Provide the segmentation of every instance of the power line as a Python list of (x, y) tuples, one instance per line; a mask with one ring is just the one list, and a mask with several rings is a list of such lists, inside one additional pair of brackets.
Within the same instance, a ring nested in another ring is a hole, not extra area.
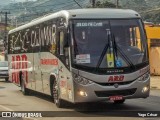
[[(38, 7), (42, 7), (53, 6), (52, 8), (54, 8), (49, 10), (49, 11), (42, 12), (38, 12), (34, 14), (28, 14), (28, 17), (27, 14), (24, 14), (24, 16), (18, 17), (15, 18), (19, 21), (24, 21), (22, 22), (26, 21), (30, 21), (32, 19), (26, 19), (25, 21), (25, 18), (31, 18), (29, 17), (36, 18), (37, 18), (39, 16), (41, 16), (48, 13), (55, 12), (57, 11), (65, 8), (66, 9), (71, 9), (76, 8), (77, 5), (79, 6), (80, 5), (74, 3), (76, 2), (72, 0), (70, 2), (66, 2), (70, 4), (67, 5), (63, 3), (65, 2), (61, 3), (60, 3), (52, 5), (46, 5), (37, 7), (40, 9), (35, 9), (34, 13), (36, 10), (42, 10)], [(87, 6), (88, 2), (83, 2), (83, 6)], [(30, 8), (34, 8), (32, 7), (27, 7), (27, 9)], [(12, 9), (7, 9), (10, 10)], [(63, 4), (63, 8), (62, 6)], [(38, 16), (36, 17), (34, 16)], [(57, 7), (54, 7), (55, 6)]]
[(145, 11), (139, 12), (142, 13), (149, 13), (155, 11), (159, 11), (160, 9), (160, 8), (155, 8), (157, 9), (153, 9)]
[(76, 0), (73, 0), (81, 9), (82, 7)]
[[(53, 5), (49, 5), (37, 6), (29, 7), (25, 7), (28, 9), (38, 7), (44, 7), (53, 6), (60, 5), (64, 4), (64, 2), (62, 3), (55, 4)], [(13, 10), (17, 10), (23, 9), (25, 8), (14, 8), (12, 9), (2, 9), (5, 10), (11, 10), (9, 11)], [(73, 3), (73, 1), (69, 1), (71, 2), (66, 2), (69, 3)]]
[(116, 0), (116, 8), (119, 8), (119, 0)]
[[(31, 14), (27, 16), (19, 17), (21, 19), (22, 18), (23, 19), (28, 17), (32, 17), (36, 15), (39, 16), (42, 16), (43, 13), (43, 15), (49, 12), (54, 12), (52, 11), (56, 12), (54, 10), (58, 11), (58, 9), (62, 9), (67, 7), (72, 6), (73, 9), (73, 5), (75, 5), (74, 1), (72, 4), (66, 5), (62, 7), (61, 6), (57, 8), (53, 9), (49, 11), (43, 12), (44, 13), (40, 12), (42, 13)], [(38, 14), (39, 14), (40, 15), (38, 15)]]
[[(62, 10), (63, 8), (73, 5), (76, 3), (72, 1), (68, 2), (72, 4), (66, 5), (62, 7), (62, 6), (57, 7), (51, 10), (56, 10), (57, 9), (58, 10), (60, 7)], [(56, 6), (57, 4), (56, 5), (46, 5), (46, 6), (43, 6), (43, 7), (47, 7), (47, 6), (53, 6), (53, 7)], [(57, 5), (62, 5), (62, 3)], [(41, 10), (41, 9), (36, 9), (36, 10)], [(37, 13), (32, 15), (36, 15)], [(32, 8), (32, 7), (29, 7)], [(77, 5), (77, 4), (76, 4)], [(41, 7), (42, 7), (42, 6)], [(9, 9), (8, 10), (9, 10)], [(11, 9), (10, 9), (11, 10)]]
[(96, 7), (95, 6), (96, 1), (94, 0), (90, 0), (91, 4), (92, 4), (92, 8)]

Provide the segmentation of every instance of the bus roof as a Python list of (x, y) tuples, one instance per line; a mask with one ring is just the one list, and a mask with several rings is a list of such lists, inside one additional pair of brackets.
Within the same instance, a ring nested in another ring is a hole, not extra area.
[(90, 8), (86, 9), (80, 9), (64, 10), (60, 11), (46, 16), (44, 16), (40, 18), (33, 20), (30, 22), (26, 24), (16, 28), (10, 31), (9, 30), (9, 35), (10, 34), (17, 31), (28, 28), (35, 25), (39, 24), (52, 19), (58, 17), (62, 17), (62, 16), (67, 18), (68, 19), (72, 18), (74, 19), (78, 18), (83, 19), (98, 19), (102, 18), (101, 19), (105, 18), (108, 19), (125, 18), (140, 18), (140, 15), (136, 12), (132, 10), (126, 9), (119, 9), (103, 8)]

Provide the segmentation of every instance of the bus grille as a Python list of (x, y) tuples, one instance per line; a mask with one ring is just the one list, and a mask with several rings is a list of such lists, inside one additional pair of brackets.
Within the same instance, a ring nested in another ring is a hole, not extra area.
[(119, 90), (105, 91), (95, 91), (95, 94), (99, 97), (106, 97), (120, 95), (124, 96), (133, 95), (136, 91), (138, 89), (134, 88), (132, 89)]
[(102, 86), (112, 86), (117, 83), (119, 85), (125, 85), (130, 84), (136, 80), (134, 80), (132, 81), (121, 82), (109, 83), (99, 83), (95, 82), (98, 84)]

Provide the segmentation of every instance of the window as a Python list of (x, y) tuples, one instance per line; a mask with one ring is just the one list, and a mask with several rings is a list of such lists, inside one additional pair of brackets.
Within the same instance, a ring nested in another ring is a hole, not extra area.
[(62, 30), (59, 34), (60, 42), (60, 55), (64, 55), (64, 47), (63, 49), (64, 43), (64, 32)]

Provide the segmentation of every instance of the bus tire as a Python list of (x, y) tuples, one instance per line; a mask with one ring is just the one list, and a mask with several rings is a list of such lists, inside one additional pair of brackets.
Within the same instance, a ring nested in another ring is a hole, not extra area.
[(24, 79), (22, 74), (21, 73), (20, 82), (21, 90), (23, 94), (24, 95), (28, 95), (29, 93), (28, 89), (26, 87)]
[(65, 104), (63, 100), (61, 99), (60, 98), (59, 92), (58, 85), (56, 80), (54, 80), (52, 86), (52, 94), (50, 95), (53, 95), (53, 100), (55, 104), (58, 108), (63, 108)]
[(5, 82), (8, 82), (8, 79), (10, 78), (5, 78)]
[(113, 102), (116, 104), (123, 104), (125, 101), (125, 99), (121, 100), (117, 100)]

